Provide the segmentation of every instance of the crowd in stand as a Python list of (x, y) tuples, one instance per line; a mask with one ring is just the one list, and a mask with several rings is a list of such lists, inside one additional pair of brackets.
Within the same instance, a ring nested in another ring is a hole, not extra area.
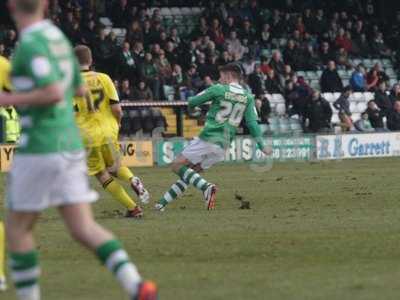
[[(393, 20), (393, 24), (383, 24), (375, 19), (373, 1), (364, 1), (367, 5), (353, 9), (351, 13), (345, 10), (329, 11), (315, 7), (306, 8), (299, 13), (292, 10), (267, 9), (260, 1), (252, 0), (230, 1), (206, 1), (207, 7), (198, 18), (196, 27), (189, 33), (182, 35), (177, 25), (165, 26), (159, 9), (148, 9), (148, 1), (58, 1), (52, 0), (50, 18), (63, 29), (74, 45), (83, 44), (90, 46), (93, 51), (96, 69), (110, 74), (114, 80), (122, 99), (150, 101), (168, 99), (164, 86), (173, 86), (175, 99), (185, 100), (218, 80), (218, 66), (234, 61), (241, 63), (246, 78), (245, 82), (255, 95), (262, 122), (267, 122), (271, 109), (265, 94), (279, 93), (285, 96), (287, 116), (298, 115), (302, 121), (304, 129), (315, 132), (331, 128), (332, 109), (321, 93), (338, 92), (342, 95), (333, 105), (338, 111), (343, 130), (384, 130), (383, 117), (387, 119), (387, 127), (392, 130), (400, 128), (400, 86), (389, 87), (389, 78), (379, 63), (369, 70), (361, 64), (352, 66), (351, 57), (386, 58), (395, 62), (397, 53), (393, 50), (397, 45), (398, 20)], [(375, 93), (375, 99), (368, 104), (368, 108), (360, 120), (352, 120), (348, 97), (353, 92), (369, 91)], [(0, 33), (0, 55), (11, 56), (18, 36), (13, 28), (7, 28)], [(319, 81), (320, 91), (313, 90), (305, 78), (295, 74), (299, 71), (322, 71)], [(126, 29), (126, 35), (121, 41), (114, 31), (109, 32), (99, 20), (99, 16), (107, 16), (112, 22), (114, 27)], [(337, 70), (354, 70), (347, 87), (344, 83)], [(270, 55), (265, 55), (265, 49), (269, 50)], [(392, 88), (391, 95), (386, 93)]]

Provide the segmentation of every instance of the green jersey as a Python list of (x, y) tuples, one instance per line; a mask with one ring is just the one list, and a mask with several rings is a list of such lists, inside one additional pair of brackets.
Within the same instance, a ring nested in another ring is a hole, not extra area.
[(238, 84), (233, 83), (228, 85), (216, 84), (195, 96), (189, 98), (189, 107), (194, 107), (202, 104), (211, 101), (211, 105), (206, 118), (206, 123), (199, 137), (204, 140), (219, 145), (224, 148), (228, 146), (236, 134), (237, 129), (244, 118), (252, 136), (254, 137), (261, 148), (264, 147), (261, 135), (261, 131), (257, 122), (258, 118), (253, 95)]
[(13, 86), (17, 92), (27, 92), (45, 87), (55, 83), (60, 83), (63, 89), (64, 99), (56, 104), (35, 106), (31, 105), (17, 108), (21, 118), (21, 134), (18, 153), (49, 153), (82, 150), (83, 147), (78, 129), (74, 122), (73, 97), (77, 88), (81, 85), (81, 77), (79, 67), (70, 43), (61, 31), (49, 21), (44, 20), (27, 28), (20, 33), (19, 43), (12, 60), (12, 69), (11, 73)]

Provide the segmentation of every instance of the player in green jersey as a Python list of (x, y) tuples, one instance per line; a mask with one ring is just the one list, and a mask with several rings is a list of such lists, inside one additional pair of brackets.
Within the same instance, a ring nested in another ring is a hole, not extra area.
[(13, 57), (11, 75), (13, 85), (16, 92), (8, 94), (0, 94), (0, 105), (13, 105), (18, 107), (21, 118), (22, 133), (19, 147), (15, 156), (7, 188), (7, 213), (6, 232), (9, 244), (11, 276), (16, 288), (17, 295), (20, 300), (41, 300), (38, 281), (40, 272), (32, 231), (41, 212), (50, 206), (56, 206), (73, 238), (95, 253), (108, 269), (112, 271), (132, 300), (156, 300), (156, 286), (150, 282), (143, 282), (136, 268), (121, 245), (112, 234), (95, 222), (89, 204), (97, 199), (97, 194), (89, 188), (84, 149), (74, 118), (72, 99), (73, 95), (84, 96), (86, 93), (81, 81), (80, 71), (70, 43), (61, 31), (49, 21), (43, 19), (46, 0), (10, 0), (10, 10), (19, 31), (19, 44)]
[(251, 135), (255, 138), (258, 145), (265, 154), (269, 155), (272, 151), (264, 145), (261, 132), (257, 122), (258, 116), (255, 108), (254, 97), (239, 84), (241, 77), (241, 69), (239, 65), (232, 63), (220, 68), (220, 84), (216, 84), (195, 96), (189, 99), (189, 109), (203, 104), (207, 102), (212, 102), (206, 118), (206, 123), (198, 138), (195, 138), (172, 163), (172, 169), (180, 178), (164, 195), (154, 207), (158, 210), (164, 210), (166, 205), (184, 193), (190, 183), (196, 188), (203, 192), (207, 210), (215, 209), (216, 193), (217, 190), (215, 185), (206, 181), (198, 172), (208, 168), (217, 163), (224, 160), (225, 150), (236, 135), (236, 131), (244, 116), (244, 118)]

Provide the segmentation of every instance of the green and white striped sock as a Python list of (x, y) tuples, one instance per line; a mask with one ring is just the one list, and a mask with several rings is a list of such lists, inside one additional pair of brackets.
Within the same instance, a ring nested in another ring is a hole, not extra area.
[(171, 187), (163, 196), (158, 203), (164, 206), (172, 202), (186, 191), (188, 187), (186, 183), (183, 180), (179, 179), (178, 181), (174, 183)]
[(141, 278), (135, 265), (131, 262), (129, 257), (125, 250), (122, 247), (119, 241), (115, 240), (110, 240), (99, 247), (96, 251), (98, 257), (105, 266), (113, 273), (124, 289), (130, 296), (135, 296), (137, 293), (138, 286), (141, 281)]
[(204, 192), (207, 188), (209, 184), (204, 178), (192, 169), (187, 167), (188, 166), (182, 166), (178, 173), (181, 179), (188, 184), (191, 184), (198, 189)]
[(38, 263), (38, 255), (37, 251), (32, 251), (25, 253), (10, 253), (10, 259), (11, 277), (14, 283), (16, 290), (17, 296), (19, 300), (40, 300), (40, 288), (38, 282), (40, 275), (40, 269)]

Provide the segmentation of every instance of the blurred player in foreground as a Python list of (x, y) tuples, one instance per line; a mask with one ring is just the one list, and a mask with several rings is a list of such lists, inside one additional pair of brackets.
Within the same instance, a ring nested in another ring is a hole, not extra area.
[(239, 65), (233, 63), (220, 67), (220, 84), (215, 84), (204, 91), (193, 97), (189, 98), (189, 108), (193, 108), (201, 105), (207, 102), (212, 102), (207, 114), (206, 123), (200, 134), (199, 138), (195, 138), (172, 163), (172, 169), (180, 178), (164, 195), (154, 207), (158, 210), (164, 210), (166, 205), (184, 193), (190, 184), (202, 192), (208, 210), (214, 209), (215, 207), (217, 189), (215, 184), (207, 182), (198, 172), (208, 168), (217, 163), (224, 160), (225, 150), (235, 136), (237, 128), (244, 117), (250, 133), (255, 139), (258, 145), (266, 155), (271, 154), (271, 150), (263, 142), (261, 131), (257, 122), (258, 118), (256, 110), (253, 96), (240, 85), (242, 71)]
[(97, 199), (97, 194), (90, 189), (86, 171), (87, 171), (83, 145), (75, 122), (72, 101), (74, 95), (85, 96), (78, 64), (70, 44), (62, 32), (49, 21), (43, 19), (45, 8), (45, 0), (9, 0), (11, 14), (16, 22), (19, 33), (19, 43), (12, 61), (12, 84), (17, 93), (0, 94), (0, 105), (14, 105), (18, 107), (21, 118), (22, 132), (19, 146), (13, 162), (7, 189), (7, 213), (6, 232), (10, 254), (11, 277), (15, 285), (17, 295), (20, 300), (40, 300), (39, 276), (40, 272), (39, 263), (32, 232), (36, 222), (42, 211), (52, 206), (57, 208), (73, 238), (95, 253), (101, 261), (115, 276), (131, 299), (140, 300), (153, 300), (157, 298), (155, 283), (143, 282), (136, 268), (126, 252), (112, 234), (95, 222), (89, 204)]
[[(0, 221), (0, 291), (5, 291), (7, 288), (5, 274), (5, 238), (4, 225), (1, 219)], [(8, 60), (0, 55), (0, 92), (5, 92), (9, 93), (11, 90), (11, 85), (9, 79), (10, 74), (11, 66)]]
[(119, 179), (128, 182), (136, 194), (143, 203), (148, 203), (149, 199), (149, 194), (138, 177), (135, 177), (127, 167), (121, 166), (120, 159), (121, 155), (120, 148), (118, 141), (120, 123), (122, 116), (122, 111), (117, 92), (113, 83), (109, 76), (103, 73), (95, 72), (90, 70), (92, 63), (92, 52), (87, 46), (81, 45), (74, 48), (79, 62), (83, 79), (88, 91), (86, 97), (75, 97), (75, 106), (77, 124), (81, 131), (87, 151), (88, 169), (89, 175), (94, 175), (106, 190), (120, 203), (127, 208), (127, 212), (126, 216), (135, 218), (142, 217), (143, 213), (142, 209), (138, 206), (119, 183), (113, 179), (112, 174)]

